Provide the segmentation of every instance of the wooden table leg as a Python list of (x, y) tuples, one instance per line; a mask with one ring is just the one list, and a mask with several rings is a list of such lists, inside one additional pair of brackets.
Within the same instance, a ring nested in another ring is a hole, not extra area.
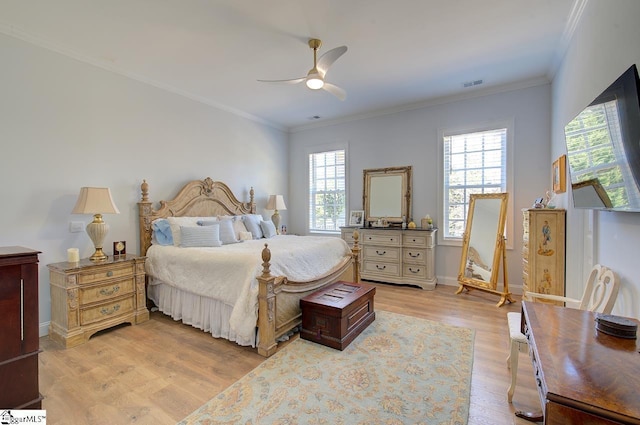
[(544, 417), (542, 413), (543, 412), (533, 412), (516, 411), (515, 416), (531, 422), (542, 422), (544, 421)]

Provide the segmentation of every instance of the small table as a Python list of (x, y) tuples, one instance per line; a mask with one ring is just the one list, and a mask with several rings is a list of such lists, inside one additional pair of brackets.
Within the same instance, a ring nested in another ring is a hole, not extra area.
[(529, 350), (544, 414), (544, 423), (549, 425), (614, 424), (640, 424), (640, 347), (637, 340), (614, 337), (596, 330), (596, 313), (540, 303), (523, 301), (522, 331), (528, 338)]
[(342, 350), (348, 346), (367, 326), (375, 320), (374, 297), (376, 290), (375, 286), (367, 284), (339, 281), (301, 299), (300, 304), (302, 312), (302, 328), (300, 334), (301, 338), (312, 341), (334, 348)]
[(104, 261), (94, 262), (88, 259), (82, 259), (77, 263), (63, 262), (49, 264), (51, 292), (51, 320), (49, 328), (49, 337), (67, 348), (84, 343), (96, 332), (124, 323), (138, 324), (149, 319), (149, 313), (146, 307), (145, 274), (145, 257), (128, 254), (115, 257), (110, 256)]

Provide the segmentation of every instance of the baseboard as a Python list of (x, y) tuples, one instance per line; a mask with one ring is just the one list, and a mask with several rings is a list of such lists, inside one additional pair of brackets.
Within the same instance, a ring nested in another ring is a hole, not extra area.
[(42, 323), (39, 324), (39, 337), (47, 336), (49, 333), (49, 327), (50, 321)]

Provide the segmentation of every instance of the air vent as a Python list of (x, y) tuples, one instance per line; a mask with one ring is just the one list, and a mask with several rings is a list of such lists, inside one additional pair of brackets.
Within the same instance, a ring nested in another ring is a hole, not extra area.
[(480, 85), (483, 83), (483, 80), (481, 79), (472, 81), (465, 82), (463, 83), (463, 87), (466, 88), (475, 86)]

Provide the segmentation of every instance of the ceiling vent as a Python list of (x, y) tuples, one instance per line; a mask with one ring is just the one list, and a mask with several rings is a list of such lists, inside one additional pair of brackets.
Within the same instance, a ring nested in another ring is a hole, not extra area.
[(483, 80), (481, 79), (479, 79), (477, 80), (465, 82), (463, 83), (463, 87), (466, 88), (475, 86), (483, 84)]

